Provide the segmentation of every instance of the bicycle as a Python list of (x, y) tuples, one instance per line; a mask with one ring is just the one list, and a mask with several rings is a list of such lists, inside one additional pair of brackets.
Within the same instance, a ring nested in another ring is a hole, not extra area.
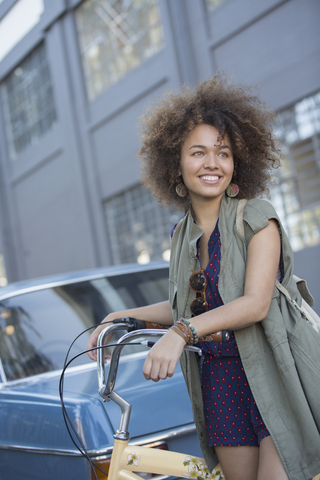
[[(122, 336), (117, 342), (111, 355), (107, 380), (105, 380), (105, 363), (103, 349), (105, 338), (119, 330), (128, 330), (128, 322), (123, 321), (106, 327), (100, 334), (97, 344), (97, 368), (99, 388), (99, 393), (104, 401), (114, 401), (121, 409), (120, 426), (114, 436), (115, 440), (110, 465), (108, 477), (111, 480), (138, 480), (144, 477), (142, 473), (168, 476), (209, 480), (219, 480), (225, 478), (222, 472), (218, 467), (210, 472), (203, 459), (189, 454), (176, 453), (171, 451), (159, 450), (143, 446), (129, 445), (129, 434), (128, 430), (132, 406), (114, 390), (120, 355), (124, 345), (133, 340), (144, 339), (139, 343), (151, 348), (155, 339), (159, 339), (168, 330), (148, 329), (131, 331)], [(228, 337), (228, 332), (220, 332), (216, 334), (216, 341), (226, 341)], [(202, 350), (195, 346), (186, 345), (184, 350), (195, 351), (201, 358)]]

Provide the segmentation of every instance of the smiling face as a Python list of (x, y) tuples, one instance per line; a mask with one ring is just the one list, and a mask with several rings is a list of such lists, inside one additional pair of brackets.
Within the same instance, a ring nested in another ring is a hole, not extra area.
[(192, 203), (198, 200), (220, 199), (230, 183), (232, 178), (234, 167), (232, 148), (228, 135), (226, 133), (223, 138), (219, 138), (219, 132), (215, 127), (205, 124), (201, 124), (194, 129), (188, 136), (183, 144), (181, 152), (180, 173), (187, 188)]

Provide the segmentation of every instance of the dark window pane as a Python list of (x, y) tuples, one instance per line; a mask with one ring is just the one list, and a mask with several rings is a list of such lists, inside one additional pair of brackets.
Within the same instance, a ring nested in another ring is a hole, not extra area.
[(147, 263), (152, 260), (169, 260), (169, 255), (170, 243), (169, 239), (171, 230), (181, 217), (181, 213), (172, 211), (167, 208), (160, 206), (151, 193), (140, 185), (138, 185), (115, 197), (105, 203), (105, 209), (113, 257), (115, 264), (132, 262)]
[[(5, 90), (5, 110), (7, 133), (9, 141), (11, 156), (13, 158), (29, 145), (32, 143), (36, 143), (43, 134), (52, 128), (56, 121), (56, 113), (53, 100), (53, 96), (49, 70), (46, 57), (44, 44), (41, 44), (10, 74), (4, 82)], [(46, 122), (40, 122), (45, 113)]]
[(279, 113), (275, 128), (275, 132), (281, 143), (283, 158), (282, 166), (279, 170), (277, 179), (278, 185), (272, 191), (272, 199), (286, 228), (293, 250), (298, 250), (310, 245), (314, 245), (320, 242), (320, 116), (320, 91), (314, 95), (307, 97)]
[(164, 38), (159, 9), (157, 0), (134, 0), (129, 2), (125, 0), (110, 0), (106, 1), (96, 0), (87, 0), (76, 9), (76, 20), (83, 66), (89, 99), (94, 99), (107, 88), (124, 76), (131, 70), (140, 65), (143, 60), (150, 57), (163, 48), (164, 44)]

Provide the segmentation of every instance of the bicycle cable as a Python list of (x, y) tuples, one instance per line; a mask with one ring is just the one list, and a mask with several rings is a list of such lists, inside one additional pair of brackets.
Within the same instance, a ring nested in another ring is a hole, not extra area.
[[(62, 410), (63, 419), (70, 438), (75, 446), (79, 451), (87, 460), (89, 463), (91, 468), (95, 475), (96, 479), (97, 479), (93, 466), (93, 463), (87, 452), (85, 447), (80, 437), (76, 431), (68, 414), (63, 400), (63, 396), (64, 376), (65, 372), (68, 367), (78, 356), (72, 358), (70, 362), (68, 362), (68, 358), (72, 347), (80, 336), (92, 329), (97, 327), (97, 325), (88, 328), (83, 331), (73, 340), (68, 349), (65, 358), (62, 372), (60, 376), (59, 385), (59, 393)], [(79, 446), (75, 441), (70, 428), (71, 428), (73, 432), (79, 443)], [(85, 352), (81, 352), (80, 355), (81, 355)]]
[[(74, 361), (81, 356), (91, 351), (102, 349), (109, 347), (113, 347), (118, 345), (116, 343), (93, 347), (93, 348), (83, 351), (73, 357), (68, 361), (68, 358), (72, 347), (79, 337), (91, 329), (95, 328), (102, 323), (90, 327), (81, 332), (72, 342), (69, 347), (66, 355), (62, 371), (60, 376), (59, 385), (59, 395), (62, 409), (62, 413), (65, 425), (69, 435), (73, 443), (82, 456), (86, 458), (94, 475), (96, 480), (98, 479), (95, 469), (97, 469), (107, 477), (108, 477), (108, 474), (92, 461), (82, 440), (75, 428), (66, 409), (63, 397), (64, 377), (66, 370), (70, 365)], [(140, 342), (129, 342), (121, 344), (124, 346), (129, 345), (144, 345)], [(75, 436), (79, 444), (79, 446), (73, 437)], [(109, 322), (102, 322), (105, 323), (114, 323), (111, 321)]]

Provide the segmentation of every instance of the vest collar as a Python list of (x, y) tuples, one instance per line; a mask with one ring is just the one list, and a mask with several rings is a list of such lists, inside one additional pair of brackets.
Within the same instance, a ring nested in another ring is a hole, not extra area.
[[(228, 197), (225, 195), (222, 197), (219, 214), (219, 231), (222, 236), (221, 241), (224, 251), (227, 251), (230, 243), (234, 234), (236, 211), (238, 203), (238, 199)], [(193, 257), (197, 255), (197, 242), (204, 232), (194, 221), (191, 211), (190, 209), (186, 214), (187, 226), (187, 237), (189, 241), (189, 251), (191, 256)]]

